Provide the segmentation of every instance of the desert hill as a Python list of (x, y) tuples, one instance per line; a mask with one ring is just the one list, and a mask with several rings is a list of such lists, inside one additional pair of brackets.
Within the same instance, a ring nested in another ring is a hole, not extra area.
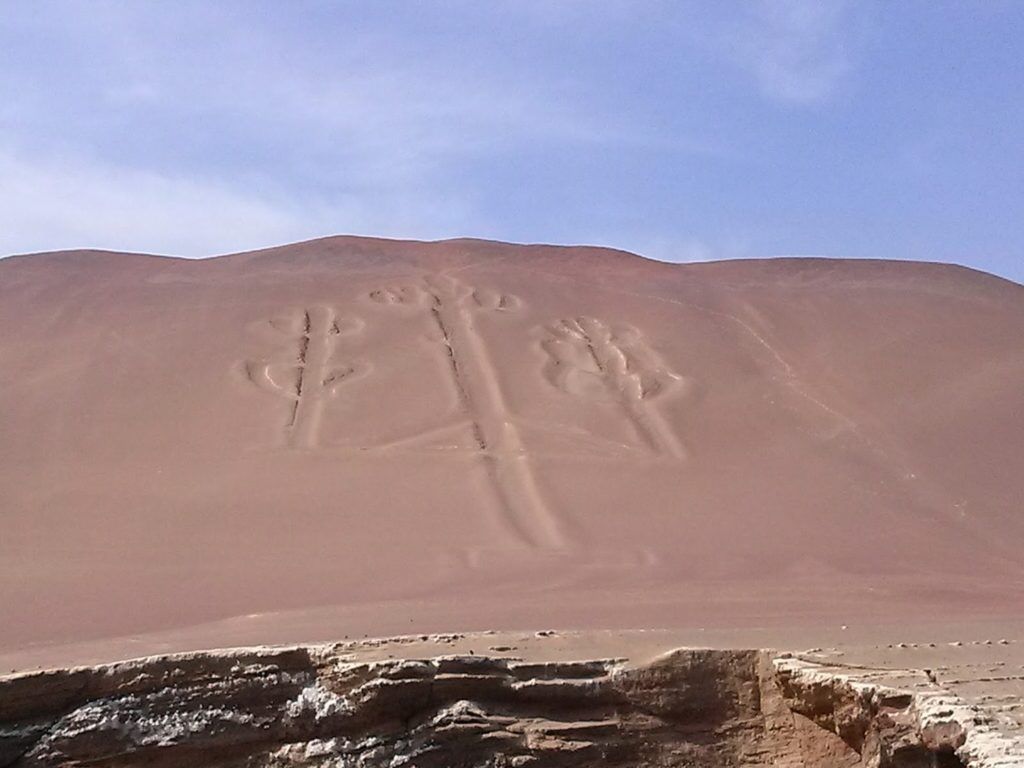
[(610, 249), (511, 245), (468, 239), (429, 243), (339, 237), (198, 261), (86, 250), (0, 259), (0, 650), (141, 637), (165, 650), (252, 643), (312, 641), (350, 635), (524, 627), (760, 626), (767, 624), (859, 624), (911, 617), (1015, 616), (1024, 599), (1024, 287), (965, 268), (923, 263), (789, 259), (669, 265)]

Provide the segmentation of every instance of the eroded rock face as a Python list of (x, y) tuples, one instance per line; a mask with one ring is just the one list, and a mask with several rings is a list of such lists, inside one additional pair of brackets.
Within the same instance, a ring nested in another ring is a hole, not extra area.
[(1024, 740), (1010, 735), (981, 710), (936, 687), (915, 693), (894, 689), (858, 678), (856, 674), (798, 659), (780, 658), (773, 662), (776, 669), (775, 681), (781, 691), (787, 706), (794, 714), (806, 717), (825, 729), (836, 734), (860, 755), (865, 766), (884, 768), (1019, 768), (1024, 765)]
[(632, 667), (619, 660), (538, 663), (474, 656), (444, 656), (419, 660), (349, 662), (333, 645), (312, 647), (175, 655), (95, 667), (20, 675), (0, 680), (0, 766), (32, 767), (65, 765), (258, 767), (501, 766), (857, 766), (958, 765), (954, 752), (969, 740), (960, 724), (925, 723), (911, 696), (865, 689), (813, 673), (808, 664), (775, 660), (765, 651), (679, 650), (645, 666)]

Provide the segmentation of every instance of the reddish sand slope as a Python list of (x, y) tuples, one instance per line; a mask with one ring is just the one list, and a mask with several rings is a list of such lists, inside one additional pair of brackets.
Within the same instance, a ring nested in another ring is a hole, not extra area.
[(0, 650), (192, 630), (190, 642), (215, 646), (228, 625), (233, 641), (312, 640), (348, 634), (514, 627), (733, 626), (1020, 614), (1024, 591), (1024, 287), (959, 267), (875, 261), (782, 260), (666, 265), (607, 249), (518, 246), (468, 240), (427, 243), (332, 238), (200, 262), (98, 251), (44, 254), (0, 260)]

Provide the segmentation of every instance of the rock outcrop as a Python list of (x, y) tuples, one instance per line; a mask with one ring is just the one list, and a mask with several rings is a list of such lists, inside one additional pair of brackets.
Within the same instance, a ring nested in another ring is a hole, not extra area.
[(1019, 731), (1017, 723), (1000, 723), (982, 710), (938, 688), (912, 693), (871, 682), (854, 673), (799, 659), (781, 658), (774, 661), (776, 669), (775, 681), (782, 691), (787, 706), (794, 714), (803, 716), (841, 737), (843, 741), (858, 753), (866, 766), (950, 768), (961, 766), (972, 768), (1019, 768), (1024, 765), (1024, 739), (1007, 733), (1008, 727)]
[(204, 766), (223, 768), (455, 766), (832, 766), (1005, 766), (1021, 764), (992, 758), (1004, 745), (986, 744), (975, 713), (823, 672), (810, 663), (755, 650), (678, 650), (646, 665), (632, 666), (621, 660), (538, 662), (469, 655), (386, 661), (352, 661), (338, 645), (179, 654), (91, 667), (13, 675), (0, 680), (0, 766)]

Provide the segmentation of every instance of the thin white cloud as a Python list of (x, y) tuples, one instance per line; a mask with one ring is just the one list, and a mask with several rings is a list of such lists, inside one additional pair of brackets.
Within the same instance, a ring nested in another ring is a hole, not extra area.
[(120, 250), (149, 250), (178, 255), (198, 255), (212, 242), (233, 240), (243, 246), (281, 239), (297, 228), (292, 216), (266, 201), (218, 185), (66, 157), (45, 159), (0, 151), (0, 252), (5, 254), (53, 248), (96, 247)]
[(676, 263), (709, 261), (722, 258), (717, 249), (707, 242), (697, 238), (681, 236), (647, 236), (631, 241), (629, 250), (659, 261)]
[(829, 98), (853, 69), (853, 53), (858, 35), (857, 7), (846, 0), (763, 0), (753, 5), (745, 22), (727, 36), (727, 41), (738, 62), (752, 74), (765, 96), (784, 102), (807, 103)]
[(723, 56), (751, 76), (764, 96), (781, 102), (808, 103), (823, 100), (832, 94), (854, 70), (857, 50), (864, 32), (864, 19), (871, 12), (867, 4), (847, 0), (751, 0), (741, 3), (715, 4), (690, 0), (612, 0), (598, 4), (577, 0), (557, 3), (522, 0), (507, 5), (536, 21), (553, 26), (575, 25), (590, 29), (639, 28), (649, 34), (652, 26), (670, 30), (685, 47), (712, 52), (717, 60)]
[[(70, 3), (8, 23), (10, 40), (24, 27), (32, 31), (27, 53), (0, 72), (0, 253), (81, 246), (203, 255), (340, 232), (423, 237), (509, 233), (490, 226), (486, 212), (503, 221), (501, 194), (490, 185), (542, 156), (596, 159), (638, 149), (715, 159), (733, 154), (727, 138), (710, 130), (696, 137), (651, 113), (634, 113), (588, 89), (587, 71), (507, 55), (488, 58), (486, 48), (446, 44), (444, 35), (419, 34), (368, 14), (366, 23), (335, 24), (329, 41), (308, 26), (315, 15), (292, 28), (289, 15), (249, 14), (244, 6), (184, 3), (156, 24), (149, 4)], [(806, 102), (827, 97), (849, 70), (847, 8), (842, 2), (777, 0), (752, 12), (722, 13), (700, 5), (648, 1), (639, 15), (627, 1), (596, 7), (575, 1), (555, 9), (542, 3), (508, 4), (509, 9), (533, 9), (542, 26), (598, 25), (601, 35), (628, 23), (637, 35), (652, 26), (694, 56), (680, 59), (698, 72), (701, 54), (721, 69), (723, 49), (775, 100)], [(670, 260), (698, 260), (732, 254), (736, 247), (655, 233), (642, 235), (639, 250)], [(62, 53), (40, 65), (30, 51), (51, 49)], [(623, 242), (622, 233), (610, 233), (605, 242)]]
[[(232, 24), (223, 39), (191, 34), (206, 28), (222, 28), (219, 12), (197, 4), (169, 18), (170, 29), (152, 32), (152, 16), (132, 6), (108, 5), (95, 16), (79, 6), (75, 19), (95, 34), (72, 36), (76, 49), (67, 53), (61, 91), (28, 87), (35, 72), (9, 70), (0, 83), (2, 102), (19, 104), (17, 118), (0, 122), (0, 253), (83, 246), (202, 255), (339, 232), (428, 237), (487, 233), (488, 221), (475, 206), (476, 186), (461, 174), (473, 162), (542, 146), (654, 140), (592, 115), (558, 83), (526, 71), (463, 67), (445, 54), (412, 51), (374, 31), (349, 31), (329, 49), (311, 49), (259, 26)], [(124, 130), (143, 138), (166, 136), (168, 141), (147, 154), (144, 146), (119, 147), (110, 140)], [(232, 163), (234, 136), (254, 159)], [(67, 19), (54, 17), (48, 22), (55, 35), (67, 35)], [(257, 187), (272, 178), (274, 189)]]
[(725, 238), (717, 237), (702, 238), (680, 233), (665, 232), (654, 234), (638, 231), (631, 234), (609, 233), (586, 239), (586, 242), (590, 242), (613, 245), (658, 261), (677, 263), (700, 262), (749, 257), (753, 255), (752, 244), (747, 237), (737, 234)]
[(243, 250), (316, 236), (346, 232), (400, 236), (412, 233), (433, 236), (455, 235), (465, 226), (470, 215), (458, 205), (444, 200), (404, 199), (400, 194), (389, 198), (343, 197), (327, 201), (313, 199), (291, 200), (282, 195), (268, 195), (219, 181), (173, 176), (71, 156), (42, 157), (0, 149), (0, 255), (55, 249), (88, 247), (192, 256)]

